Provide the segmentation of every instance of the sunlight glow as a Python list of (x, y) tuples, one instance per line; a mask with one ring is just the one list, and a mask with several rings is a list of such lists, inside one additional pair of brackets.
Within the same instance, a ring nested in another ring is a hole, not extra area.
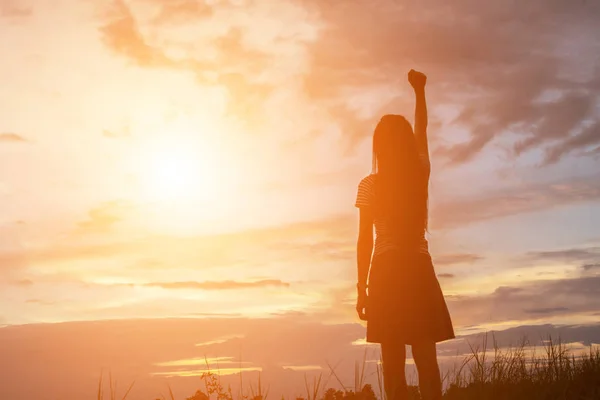
[(222, 376), (229, 375), (237, 374), (243, 372), (263, 371), (261, 367), (250, 367), (246, 368), (233, 368), (209, 369), (185, 370), (180, 371), (162, 372), (156, 372), (151, 374), (155, 376), (176, 377), (188, 377), (199, 376), (205, 373), (211, 373)]
[(246, 336), (244, 335), (230, 335), (228, 336), (213, 340), (195, 344), (196, 347), (208, 346), (216, 344), (221, 344), (234, 339), (242, 339)]
[(212, 369), (219, 369), (219, 365), (226, 364), (234, 364), (236, 365), (247, 364), (250, 362), (233, 361), (233, 357), (214, 357), (210, 358), (202, 357), (197, 357), (195, 358), (172, 361), (159, 363), (155, 363), (155, 366), (166, 367), (173, 367), (194, 366), (203, 365), (207, 366), (207, 369), (210, 369), (210, 365), (217, 365)]
[(234, 203), (240, 196), (238, 169), (239, 160), (234, 149), (227, 144), (226, 138), (228, 131), (218, 119), (207, 115), (183, 115), (173, 120), (157, 121), (154, 125), (141, 120), (133, 131), (134, 143), (132, 152), (128, 154), (126, 163), (135, 183), (132, 200), (143, 210), (140, 221), (147, 229), (163, 234), (192, 235), (209, 233), (205, 229), (223, 226), (215, 222), (227, 220)]
[(299, 372), (314, 371), (324, 369), (320, 366), (316, 365), (303, 365), (299, 366), (284, 366), (281, 368)]
[(148, 141), (141, 150), (141, 181), (144, 194), (149, 200), (162, 202), (169, 201), (184, 201), (188, 200), (203, 201), (211, 201), (210, 195), (216, 188), (219, 178), (215, 164), (215, 151), (202, 142), (201, 138), (194, 137), (190, 132), (181, 131), (162, 135)]

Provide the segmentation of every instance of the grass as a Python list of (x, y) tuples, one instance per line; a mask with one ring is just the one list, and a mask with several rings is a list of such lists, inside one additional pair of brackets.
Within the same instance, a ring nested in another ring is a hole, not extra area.
[[(600, 349), (590, 350), (587, 354), (575, 355), (560, 340), (554, 341), (549, 337), (540, 350), (532, 348), (525, 339), (518, 346), (501, 350), (495, 340), (489, 349), (486, 336), (481, 347), (470, 347), (470, 354), (458, 363), (443, 377), (445, 390), (444, 400), (585, 400), (600, 399)], [(364, 383), (367, 360), (366, 350), (362, 362), (355, 362), (354, 387), (345, 385), (334, 369), (329, 363), (329, 376), (323, 379), (323, 374), (314, 377), (311, 383), (305, 374), (304, 380), (306, 395), (292, 400), (385, 400), (382, 372), (379, 362), (376, 366), (377, 395), (370, 384)], [(222, 387), (218, 370), (214, 373), (208, 367), (206, 372), (199, 376), (204, 388), (184, 400), (267, 400), (270, 391), (264, 389), (259, 372), (257, 384), (249, 383), (251, 389), (245, 393), (242, 386), (244, 382), (240, 372), (240, 391), (234, 396), (231, 387)], [(109, 376), (110, 400), (117, 400), (116, 385)], [(420, 400), (417, 386), (411, 385), (410, 390), (410, 400)], [(97, 400), (104, 400), (101, 375)], [(330, 379), (334, 380), (341, 389), (327, 388)], [(127, 390), (121, 400), (126, 400), (133, 387), (133, 382)], [(169, 386), (169, 400), (176, 400)]]
[[(110, 393), (109, 391), (110, 400), (118, 400), (117, 394), (117, 382), (112, 380), (112, 376), (109, 372), (109, 387)], [(97, 396), (98, 400), (104, 399), (103, 382), (103, 377), (101, 373), (98, 388), (98, 392)], [(134, 385), (135, 381), (130, 384), (130, 385), (121, 400), (126, 400)]]
[(528, 342), (524, 341), (518, 346), (501, 351), (495, 341), (491, 349), (487, 349), (487, 336), (481, 348), (471, 348), (471, 354), (450, 374), (446, 377), (447, 389), (443, 399), (454, 400), (491, 399), (495, 400), (546, 399), (568, 400), (575, 399), (600, 399), (600, 349), (590, 349), (587, 354), (576, 356), (560, 341), (556, 342), (549, 338), (541, 350), (542, 356), (535, 348), (531, 355), (527, 355)]

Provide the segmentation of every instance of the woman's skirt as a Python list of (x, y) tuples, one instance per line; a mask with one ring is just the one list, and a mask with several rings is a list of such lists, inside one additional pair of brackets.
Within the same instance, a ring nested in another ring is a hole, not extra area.
[(409, 345), (426, 341), (441, 342), (455, 337), (453, 326), (443, 294), (436, 276), (430, 255), (416, 252), (388, 251), (373, 258), (369, 278), (366, 308), (367, 328), (367, 342), (380, 343), (389, 341), (402, 342)]

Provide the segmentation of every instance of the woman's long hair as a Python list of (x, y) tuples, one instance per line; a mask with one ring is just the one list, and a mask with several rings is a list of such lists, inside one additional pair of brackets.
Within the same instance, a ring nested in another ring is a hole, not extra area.
[(385, 115), (380, 120), (375, 130), (373, 138), (373, 169), (376, 174), (375, 187), (375, 218), (386, 221), (386, 229), (396, 243), (400, 245), (415, 245), (421, 238), (427, 228), (427, 214), (428, 184), (420, 158), (414, 134), (410, 123), (403, 117), (399, 115)]

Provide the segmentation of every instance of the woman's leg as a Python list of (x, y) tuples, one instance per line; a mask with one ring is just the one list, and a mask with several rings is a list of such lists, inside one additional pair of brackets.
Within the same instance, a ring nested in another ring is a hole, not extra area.
[(382, 354), (383, 370), (384, 386), (387, 398), (387, 400), (406, 400), (408, 396), (407, 386), (405, 374), (405, 362), (406, 352), (404, 343), (392, 342), (386, 342), (381, 344)]
[(435, 342), (426, 342), (412, 345), (412, 353), (417, 368), (419, 379), (419, 387), (421, 394), (423, 400), (442, 400), (442, 386), (439, 368), (437, 361), (436, 344)]

